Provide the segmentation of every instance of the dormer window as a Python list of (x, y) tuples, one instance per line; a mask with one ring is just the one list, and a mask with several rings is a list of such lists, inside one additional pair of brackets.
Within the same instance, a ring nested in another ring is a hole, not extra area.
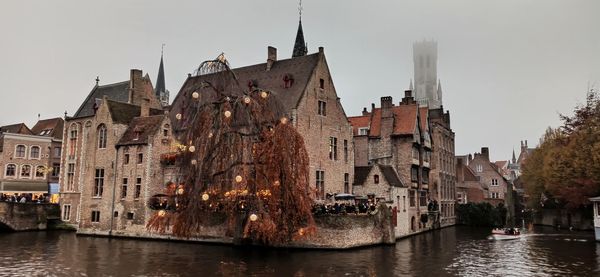
[(358, 129), (358, 135), (368, 135), (369, 128), (367, 127), (362, 127)]
[(134, 130), (134, 135), (133, 140), (136, 141), (140, 139), (141, 133), (141, 129), (137, 127)]
[(294, 79), (290, 76), (292, 75), (286, 74), (283, 78), (284, 84), (284, 88), (289, 88), (293, 85)]

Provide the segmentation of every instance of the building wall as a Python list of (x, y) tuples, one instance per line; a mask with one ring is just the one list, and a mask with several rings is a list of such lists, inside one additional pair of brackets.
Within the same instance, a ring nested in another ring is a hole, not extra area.
[[(11, 182), (33, 183), (48, 184), (48, 179), (51, 172), (44, 172), (42, 176), (36, 176), (36, 171), (38, 167), (51, 167), (51, 150), (52, 141), (51, 137), (18, 134), (6, 133), (0, 136), (0, 138), (3, 142), (2, 151), (0, 154), (0, 182)], [(25, 146), (25, 157), (16, 157), (16, 148), (19, 144)], [(7, 165), (16, 165), (15, 176), (7, 176)], [(31, 152), (32, 147), (39, 147), (39, 154), (38, 158), (31, 158)], [(30, 172), (29, 176), (21, 176), (22, 166), (30, 166)]]
[[(507, 189), (507, 182), (502, 176), (490, 163), (488, 154), (486, 154), (486, 150), (483, 151), (483, 153), (475, 153), (472, 161), (468, 165), (476, 175), (480, 177), (480, 182), (488, 187), (489, 193), (488, 198), (493, 198), (504, 200)], [(492, 185), (492, 180), (497, 180), (497, 185)], [(495, 193), (499, 196), (496, 198), (492, 193)], [(478, 171), (479, 168), (482, 171)]]
[(447, 124), (445, 124), (443, 117), (437, 116), (432, 116), (431, 120), (433, 143), (432, 164), (431, 175), (431, 191), (432, 199), (437, 200), (440, 208), (440, 220), (442, 226), (451, 225), (455, 223), (456, 184), (456, 172), (454, 142), (454, 134)]
[[(323, 195), (318, 195), (318, 199), (329, 193), (344, 193), (344, 173), (349, 174), (349, 185), (351, 189), (354, 173), (354, 150), (352, 128), (339, 101), (329, 70), (326, 64), (324, 55), (320, 55), (320, 60), (311, 77), (304, 94), (296, 110), (291, 112), (296, 115), (295, 127), (303, 137), (309, 157), (309, 183), (312, 188), (316, 188), (316, 171), (321, 170), (325, 172)], [(330, 149), (329, 142), (330, 137), (337, 137), (337, 160), (330, 159), (329, 153)], [(318, 100), (327, 102), (325, 116), (318, 114)], [(344, 149), (344, 141), (347, 141), (348, 148), (346, 156)], [(320, 79), (324, 80), (324, 88), (320, 89)]]

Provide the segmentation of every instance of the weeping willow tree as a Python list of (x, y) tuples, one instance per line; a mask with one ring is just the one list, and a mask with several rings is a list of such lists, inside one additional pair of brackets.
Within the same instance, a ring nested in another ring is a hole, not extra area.
[(180, 130), (177, 135), (178, 143), (174, 160), (182, 175), (182, 183), (168, 185), (164, 193), (175, 204), (169, 209), (160, 209), (153, 216), (147, 226), (150, 230), (165, 232), (169, 230), (176, 236), (189, 237), (200, 233), (203, 227), (209, 225), (213, 217), (224, 216), (227, 222), (227, 233), (235, 239), (244, 239), (263, 244), (280, 244), (301, 238), (315, 231), (311, 208), (312, 202), (308, 181), (308, 157), (302, 137), (289, 122), (281, 105), (271, 92), (252, 86), (242, 87), (221, 54), (217, 59), (202, 63), (196, 72), (203, 81), (197, 82), (187, 96), (189, 103), (182, 113), (176, 115), (176, 125)]

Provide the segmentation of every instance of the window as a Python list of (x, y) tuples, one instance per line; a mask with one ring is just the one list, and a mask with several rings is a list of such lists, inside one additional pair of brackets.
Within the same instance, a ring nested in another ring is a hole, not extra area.
[(91, 214), (91, 222), (96, 223), (98, 223), (100, 220), (100, 211), (92, 211)]
[(114, 211), (114, 216), (116, 219), (119, 215), (119, 212), (118, 211)]
[(124, 164), (129, 164), (129, 154), (124, 154)]
[(344, 148), (344, 160), (347, 164), (348, 160), (348, 140), (344, 140), (343, 144)]
[(374, 175), (374, 182), (375, 184), (379, 184), (379, 175)]
[(100, 149), (104, 149), (106, 148), (107, 138), (107, 130), (105, 126), (106, 125), (101, 124), (98, 128), (98, 148)]
[(96, 169), (95, 174), (94, 190), (93, 195), (95, 197), (102, 197), (103, 192), (104, 178), (104, 169), (99, 168), (101, 169)]
[(70, 219), (71, 209), (71, 205), (69, 204), (64, 204), (63, 207), (62, 216), (62, 220), (65, 221), (69, 221)]
[(143, 153), (138, 153), (137, 156), (137, 162), (138, 164), (142, 164), (143, 162)]
[(30, 149), (30, 159), (39, 159), (40, 157), (40, 147), (38, 146), (32, 146)]
[(5, 177), (12, 177), (16, 176), (16, 165), (14, 164), (7, 164), (5, 173)]
[(132, 220), (134, 217), (134, 213), (132, 212), (128, 212), (127, 214), (127, 218), (128, 220)]
[(137, 179), (136, 177), (136, 183), (134, 197), (136, 199), (140, 198), (141, 192), (141, 188), (142, 178), (138, 177)]
[(476, 171), (478, 172), (482, 172), (483, 170), (483, 169), (482, 165), (478, 164), (477, 166), (476, 164)]
[(320, 89), (324, 89), (324, 83), (325, 83), (324, 79), (320, 79), (319, 82), (319, 87)]
[(38, 166), (36, 167), (35, 176), (37, 178), (43, 178), (45, 177), (46, 169), (44, 166)]
[(320, 170), (317, 170), (316, 173), (316, 183), (317, 195), (317, 199), (323, 199), (324, 197), (324, 171)]
[(411, 181), (414, 182), (418, 182), (418, 167), (413, 166), (412, 168), (411, 166)]
[(349, 173), (345, 173), (344, 176), (344, 193), (350, 193), (349, 180)]
[(419, 202), (420, 206), (427, 206), (427, 192), (425, 191), (420, 191), (419, 194), (420, 194), (419, 198)]
[(56, 157), (57, 158), (61, 156), (61, 147), (55, 147), (54, 150), (54, 157)]
[(403, 196), (403, 210), (405, 213), (406, 209), (406, 196)]
[(429, 170), (425, 168), (423, 168), (422, 171), (422, 180), (423, 184), (428, 184), (429, 180)]
[(74, 128), (70, 130), (69, 137), (69, 150), (68, 155), (69, 159), (74, 159), (75, 157), (76, 151), (77, 137), (78, 133), (76, 129)]
[(498, 186), (498, 179), (492, 179), (491, 181), (491, 185), (494, 186)]
[(31, 166), (29, 165), (22, 165), (21, 168), (21, 175), (19, 175), (23, 178), (30, 178), (31, 176)]
[(365, 127), (362, 127), (358, 129), (358, 135), (368, 135), (369, 128)]
[(419, 151), (417, 147), (413, 147), (412, 150), (412, 159), (417, 160), (419, 160)]
[(127, 178), (123, 178), (122, 184), (121, 195), (121, 199), (125, 199), (127, 195), (127, 188), (128, 180)]
[(54, 177), (58, 177), (60, 174), (60, 164), (58, 163), (53, 163), (52, 168), (52, 172), (51, 176)]
[(410, 207), (414, 207), (416, 206), (415, 197), (415, 192), (414, 190), (410, 190), (409, 193), (409, 203)]
[(24, 145), (18, 145), (16, 146), (15, 157), (18, 158), (25, 158), (26, 148)]
[(424, 162), (429, 163), (431, 158), (431, 152), (426, 150), (425, 152), (424, 150), (424, 156), (423, 158)]
[(324, 101), (319, 100), (318, 103), (318, 113), (319, 115), (326, 116), (326, 102)]
[(69, 191), (73, 191), (74, 189), (74, 180), (75, 164), (73, 163), (69, 163), (67, 169), (67, 190)]
[(337, 138), (333, 137), (330, 137), (329, 140), (329, 156), (330, 160), (336, 160), (338, 159), (337, 152)]

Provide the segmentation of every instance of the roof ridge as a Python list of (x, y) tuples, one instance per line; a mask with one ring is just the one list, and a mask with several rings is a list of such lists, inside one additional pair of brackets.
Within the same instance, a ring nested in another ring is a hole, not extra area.
[(102, 88), (114, 86), (121, 85), (127, 83), (131, 82), (129, 81), (131, 80), (127, 80), (125, 81), (114, 83), (102, 85), (98, 85), (97, 87)]

